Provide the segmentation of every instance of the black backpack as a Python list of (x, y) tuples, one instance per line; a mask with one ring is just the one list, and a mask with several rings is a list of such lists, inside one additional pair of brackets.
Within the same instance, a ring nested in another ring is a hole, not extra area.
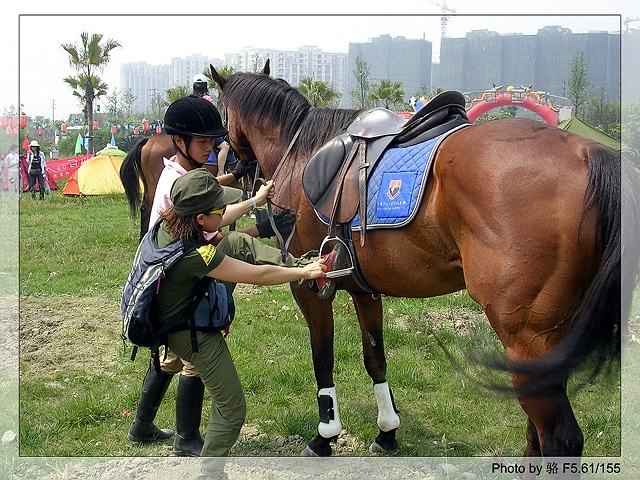
[(123, 320), (123, 330), (121, 336), (126, 345), (127, 340), (134, 345), (131, 360), (134, 360), (139, 347), (149, 348), (156, 367), (159, 371), (159, 348), (164, 345), (166, 352), (167, 334), (172, 331), (191, 329), (192, 347), (194, 352), (198, 350), (196, 331), (204, 331), (209, 332), (225, 330), (225, 337), (235, 314), (233, 298), (224, 285), (206, 276), (199, 282), (191, 304), (188, 322), (179, 321), (183, 317), (179, 314), (168, 320), (159, 328), (154, 321), (154, 300), (159, 291), (166, 271), (185, 255), (203, 244), (196, 244), (185, 246), (177, 239), (161, 249), (157, 244), (157, 233), (162, 221), (158, 221), (154, 226), (142, 239), (135, 255), (132, 268), (124, 287), (121, 299), (121, 309)]

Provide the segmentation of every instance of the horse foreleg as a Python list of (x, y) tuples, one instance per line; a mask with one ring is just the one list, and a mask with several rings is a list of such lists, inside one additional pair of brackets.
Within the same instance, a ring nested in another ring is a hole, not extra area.
[(364, 363), (366, 371), (372, 379), (374, 384), (374, 392), (378, 409), (377, 422), (380, 432), (370, 447), (371, 452), (392, 451), (398, 449), (398, 443), (395, 437), (396, 431), (400, 424), (400, 420), (391, 390), (386, 380), (386, 361), (384, 348), (382, 322), (383, 315), (382, 308), (382, 301), (380, 297), (365, 293), (351, 293), (360, 325), (362, 339)]
[[(526, 472), (540, 471), (542, 463), (542, 457), (580, 457), (583, 449), (583, 436), (567, 397), (565, 384), (559, 384), (555, 390), (535, 395), (519, 396), (519, 402), (529, 417), (527, 423), (526, 436), (527, 444), (522, 462)], [(557, 477), (552, 475), (548, 478), (580, 479), (580, 472), (573, 473), (560, 471)], [(536, 478), (535, 474), (530, 474), (522, 479), (527, 480)]]
[(314, 292), (306, 288), (292, 288), (294, 297), (307, 323), (309, 329), (315, 378), (318, 387), (317, 398), (319, 414), (318, 434), (301, 454), (307, 456), (330, 456), (332, 452), (330, 442), (338, 436), (342, 428), (339, 413), (336, 391), (333, 379), (334, 357), (333, 339), (334, 333), (334, 321), (331, 301), (320, 300)]

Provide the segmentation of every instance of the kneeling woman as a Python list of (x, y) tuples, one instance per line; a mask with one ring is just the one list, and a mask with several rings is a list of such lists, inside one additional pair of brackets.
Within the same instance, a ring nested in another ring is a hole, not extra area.
[[(222, 186), (208, 170), (202, 168), (191, 171), (176, 179), (171, 189), (171, 200), (174, 205), (160, 214), (163, 224), (158, 230), (157, 241), (159, 247), (164, 247), (176, 239), (180, 239), (184, 245), (195, 242), (204, 244), (182, 258), (167, 272), (156, 300), (159, 325), (183, 311), (187, 322), (191, 302), (200, 279), (206, 276), (226, 282), (262, 285), (274, 285), (305, 279), (309, 280), (324, 277), (326, 268), (322, 259), (302, 267), (286, 267), (271, 265), (254, 265), (226, 256), (205, 240), (203, 231), (217, 231), (226, 206), (238, 200), (238, 190)], [(209, 333), (197, 332), (198, 352), (193, 352), (190, 329), (170, 333), (168, 337), (168, 347), (181, 358), (193, 364), (199, 373), (212, 399), (213, 403), (202, 452), (201, 478), (224, 478), (224, 459), (237, 439), (246, 414), (246, 405), (243, 390), (232, 359), (223, 336), (220, 332)], [(217, 461), (205, 457), (219, 457)]]

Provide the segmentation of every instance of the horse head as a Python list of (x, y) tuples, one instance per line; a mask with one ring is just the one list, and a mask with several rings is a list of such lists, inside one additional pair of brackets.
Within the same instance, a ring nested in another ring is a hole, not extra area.
[[(222, 116), (225, 125), (229, 132), (227, 136), (228, 142), (238, 158), (248, 160), (255, 160), (256, 156), (248, 140), (242, 130), (241, 126), (241, 122), (235, 122), (234, 120), (237, 116), (236, 112), (229, 112), (234, 109), (225, 103), (224, 96), (224, 91), (229, 79), (224, 77), (210, 64), (211, 77), (218, 86), (220, 90), (220, 94), (218, 100), (218, 108)], [(260, 72), (263, 75), (269, 76), (270, 72), (270, 61), (267, 59), (264, 66)]]

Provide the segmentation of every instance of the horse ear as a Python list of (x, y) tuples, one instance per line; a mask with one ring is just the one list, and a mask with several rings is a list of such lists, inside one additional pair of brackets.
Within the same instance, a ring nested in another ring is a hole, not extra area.
[(264, 66), (260, 73), (261, 74), (269, 76), (270, 74), (270, 60), (271, 59), (267, 58)]
[(214, 80), (221, 90), (223, 90), (225, 85), (227, 81), (227, 79), (223, 78), (216, 70), (214, 66), (210, 64), (210, 70), (212, 79)]

